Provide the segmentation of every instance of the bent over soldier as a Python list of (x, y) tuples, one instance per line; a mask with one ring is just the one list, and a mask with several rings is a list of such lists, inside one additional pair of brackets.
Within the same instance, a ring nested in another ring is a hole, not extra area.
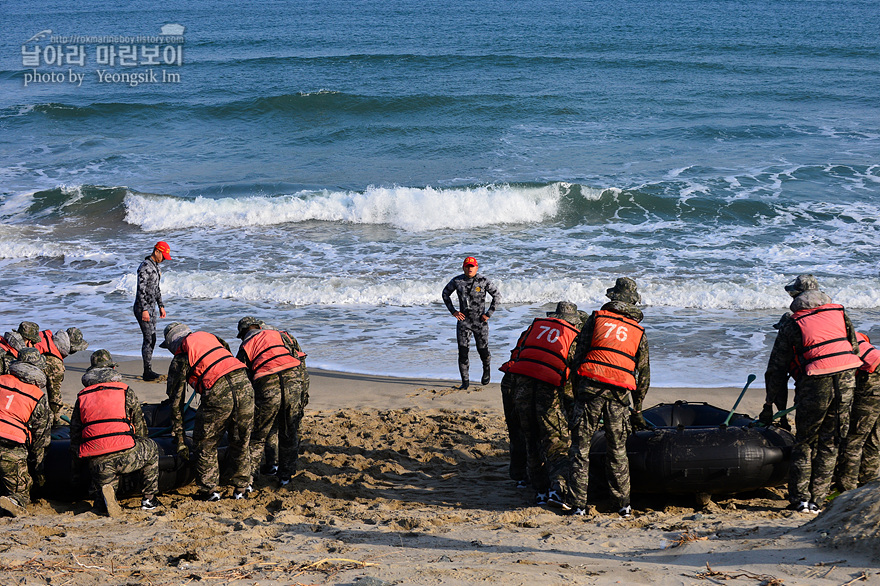
[(579, 332), (580, 318), (575, 304), (563, 301), (558, 304), (556, 312), (547, 313), (548, 317), (535, 319), (521, 337), (507, 370), (512, 376), (513, 402), (521, 432), (524, 436), (529, 479), (537, 492), (537, 503), (560, 507), (565, 510), (572, 508), (565, 501), (569, 471), (568, 451), (570, 446), (568, 421), (563, 404), (563, 389), (569, 378), (568, 364), (576, 348), (574, 342)]
[[(626, 449), (626, 441), (629, 429), (627, 422), (631, 418), (633, 426), (641, 428), (647, 425), (641, 413), (642, 404), (650, 384), (649, 350), (644, 328), (638, 324), (644, 318), (642, 313), (635, 305), (641, 301), (635, 280), (621, 276), (605, 295), (611, 300), (588, 318), (576, 341), (577, 347), (571, 363), (577, 370), (575, 401), (571, 422), (572, 431), (570, 492), (568, 497), (577, 514), (586, 514), (589, 473), (589, 453), (593, 435), (603, 420), (607, 446), (606, 459), (606, 473), (610, 491), (617, 504), (619, 515), (625, 518), (631, 517), (629, 464)], [(633, 415), (628, 419), (630, 394), (632, 398)]]
[[(488, 344), (489, 321), (501, 297), (493, 283), (478, 273), (478, 261), (470, 255), (463, 260), (463, 274), (454, 277), (443, 289), (442, 298), (447, 309), (457, 320), (456, 332), (458, 351), (458, 363), (461, 379), (461, 389), (467, 389), (469, 385), (469, 341), (472, 334), (483, 366), (481, 384), (485, 385), (490, 382), (490, 363), (491, 357)], [(459, 310), (455, 309), (451, 299), (452, 292), (457, 294), (459, 301)], [(493, 298), (487, 310), (485, 306), (485, 298), (487, 293)]]
[(859, 343), (859, 352), (862, 364), (856, 372), (856, 385), (851, 410), (849, 431), (840, 449), (838, 460), (838, 478), (841, 490), (852, 490), (865, 483), (876, 478), (878, 469), (877, 446), (872, 440), (880, 427), (880, 360), (880, 350), (876, 349), (865, 334), (858, 332), (857, 336)]
[(855, 385), (855, 371), (862, 363), (855, 331), (843, 307), (832, 302), (831, 298), (820, 290), (814, 275), (803, 274), (784, 288), (794, 298), (790, 306), (792, 317), (780, 325), (768, 363), (765, 379), (768, 385), (765, 408), (773, 404), (777, 395), (784, 392), (792, 363), (796, 361), (802, 371), (795, 382), (795, 402), (797, 406), (795, 421), (795, 444), (792, 451), (789, 482), (789, 497), (792, 507), (802, 513), (818, 513), (829, 491), (841, 442), (848, 434), (850, 409)]
[(237, 358), (245, 364), (254, 390), (254, 424), (250, 442), (251, 464), (251, 476), (255, 476), (259, 470), (267, 439), (275, 428), (278, 435), (278, 465), (277, 476), (281, 485), (287, 485), (296, 470), (300, 441), (299, 429), (308, 399), (308, 377), (304, 377), (305, 365), (302, 361), (305, 357), (297, 342), (289, 333), (272, 329), (253, 317), (241, 318), (238, 324), (238, 336), (242, 341)]
[(159, 471), (158, 467), (159, 449), (155, 441), (149, 438), (140, 402), (132, 389), (122, 381), (122, 376), (116, 369), (108, 350), (98, 350), (91, 355), (91, 365), (80, 379), (84, 387), (78, 394), (70, 423), (70, 448), (72, 457), (86, 460), (95, 492), (100, 494), (110, 517), (120, 516), (122, 510), (116, 499), (119, 477), (124, 474), (142, 471), (142, 510), (152, 510), (161, 505), (157, 499)]
[(45, 391), (46, 379), (43, 370), (45, 361), (38, 351), (32, 348), (23, 348), (18, 353), (18, 358), (10, 364), (9, 373), (0, 375), (0, 485), (4, 494), (0, 497), (0, 509), (15, 517), (27, 515), (26, 507), (30, 502), (30, 491), (34, 481), (29, 467), (40, 485), (42, 476), (43, 458), (51, 439), (49, 407)]
[(246, 374), (246, 366), (232, 355), (226, 342), (213, 334), (200, 331), (192, 332), (185, 324), (173, 322), (164, 329), (164, 340), (160, 346), (168, 349), (175, 355), (169, 367), (166, 391), (171, 401), (172, 430), (179, 456), (188, 457), (189, 451), (184, 442), (183, 422), (185, 389), (188, 383), (201, 396), (193, 433), (194, 455), (196, 462), (196, 481), (203, 499), (216, 502), (222, 498), (219, 488), (220, 478), (217, 447), (225, 431), (229, 431), (229, 443), (227, 459), (230, 463), (230, 481), (234, 487), (233, 497), (237, 499), (245, 498), (250, 482), (250, 459), (249, 446), (254, 414), (254, 393)]

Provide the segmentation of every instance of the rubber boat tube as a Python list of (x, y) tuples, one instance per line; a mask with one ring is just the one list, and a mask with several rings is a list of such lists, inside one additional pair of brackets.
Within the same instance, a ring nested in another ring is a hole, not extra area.
[[(630, 468), (632, 493), (648, 494), (731, 494), (781, 485), (787, 481), (794, 435), (776, 426), (764, 427), (748, 415), (734, 414), (724, 426), (729, 411), (704, 403), (689, 403), (680, 401), (672, 404), (661, 404), (643, 411), (645, 419), (656, 427), (631, 434), (626, 442)], [(590, 473), (593, 478), (604, 479), (606, 447), (604, 431), (599, 431), (592, 438), (590, 457)]]

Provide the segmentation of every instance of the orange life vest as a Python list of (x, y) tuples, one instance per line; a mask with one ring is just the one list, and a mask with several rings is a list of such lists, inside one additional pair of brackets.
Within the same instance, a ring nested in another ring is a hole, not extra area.
[(609, 384), (631, 390), (636, 389), (636, 355), (645, 330), (637, 321), (622, 315), (604, 310), (593, 311), (594, 325), (590, 347), (578, 370), (578, 374), (595, 381)]
[(37, 350), (42, 354), (49, 354), (63, 361), (63, 357), (60, 351), (54, 342), (51, 330), (44, 330), (39, 333), (41, 340), (36, 346)]
[(836, 304), (826, 304), (815, 308), (799, 310), (791, 315), (801, 331), (803, 351), (801, 355), (805, 373), (809, 376), (819, 376), (841, 372), (861, 366), (862, 360), (855, 354), (848, 338), (844, 318), (844, 307)]
[(301, 361), (293, 355), (284, 343), (281, 333), (274, 330), (261, 330), (248, 338), (241, 346), (248, 358), (248, 366), (254, 380), (273, 374), (294, 368), (300, 365)]
[(0, 375), (0, 438), (22, 444), (29, 444), (31, 440), (31, 433), (27, 425), (39, 401), (43, 397), (44, 393), (38, 386), (24, 382), (10, 374)]
[(89, 386), (80, 391), (77, 398), (77, 404), (83, 425), (82, 442), (78, 449), (78, 456), (84, 458), (118, 452), (135, 447), (135, 429), (126, 412), (125, 403), (125, 392), (129, 385), (121, 382), (107, 382)]
[(856, 335), (859, 342), (859, 354), (863, 364), (859, 368), (869, 373), (874, 373), (880, 363), (880, 350), (878, 350), (871, 344), (870, 339), (864, 334), (859, 331)]
[(191, 366), (187, 375), (187, 381), (193, 389), (200, 393), (207, 391), (223, 376), (236, 370), (246, 369), (245, 365), (235, 358), (220, 342), (215, 335), (201, 331), (197, 331), (186, 336), (181, 344), (181, 350), (187, 354)]
[(507, 372), (528, 376), (555, 386), (562, 386), (568, 378), (569, 372), (567, 365), (568, 354), (572, 344), (580, 331), (562, 319), (550, 318), (536, 318), (525, 332), (525, 338), (517, 348), (517, 352)]

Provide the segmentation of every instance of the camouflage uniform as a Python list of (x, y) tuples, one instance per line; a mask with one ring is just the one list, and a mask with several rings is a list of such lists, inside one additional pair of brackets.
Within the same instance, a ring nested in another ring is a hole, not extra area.
[[(42, 475), (44, 454), (51, 441), (48, 400), (44, 392), (38, 401), (27, 423), (27, 427), (30, 433), (30, 443), (23, 444), (0, 438), (0, 486), (5, 494), (14, 498), (20, 505), (25, 506), (30, 503), (30, 492), (33, 482), (31, 470), (39, 479)], [(16, 369), (23, 364), (17, 361), (12, 364), (12, 375), (20, 380), (34, 384), (45, 392), (45, 379), (42, 369), (44, 362), (38, 352), (32, 349), (32, 355), (25, 359), (29, 361), (25, 366), (29, 370), (22, 372)]]
[[(848, 434), (850, 409), (855, 385), (855, 368), (841, 372), (819, 376), (802, 375), (797, 378), (795, 390), (796, 415), (795, 419), (796, 443), (792, 451), (789, 485), (789, 499), (794, 504), (810, 502), (820, 507), (828, 493), (834, 472), (839, 445)], [(769, 360), (765, 378), (767, 385), (766, 400), (768, 404), (775, 402), (780, 394), (786, 391), (790, 365), (804, 353), (801, 331), (796, 321), (791, 319), (781, 323)], [(794, 312), (831, 303), (831, 298), (812, 286), (799, 293), (789, 308)], [(858, 355), (858, 340), (848, 316), (844, 313), (844, 321), (848, 339), (851, 343), (854, 354)]]
[[(442, 298), (449, 312), (454, 315), (457, 311), (452, 302), (451, 296), (454, 292), (458, 295), (460, 310), (466, 318), (462, 321), (457, 321), (456, 332), (458, 351), (458, 362), (462, 383), (469, 381), (469, 343), (471, 335), (473, 334), (477, 350), (485, 370), (489, 367), (491, 357), (488, 345), (488, 322), (482, 321), (481, 316), (491, 317), (501, 299), (499, 292), (493, 283), (478, 273), (472, 278), (468, 278), (464, 273), (453, 278), (442, 291)], [(487, 293), (493, 298), (487, 311), (485, 308), (485, 299)]]
[(870, 373), (859, 369), (856, 373), (856, 386), (851, 410), (849, 432), (841, 448), (838, 464), (839, 474), (839, 482), (843, 490), (851, 490), (864, 483), (860, 477), (860, 470), (865, 468), (865, 475), (869, 477), (871, 468), (875, 471), (873, 476), (876, 477), (877, 461), (876, 445), (868, 447), (867, 443), (880, 427), (880, 370)]
[[(224, 433), (229, 430), (230, 443), (227, 454), (227, 461), (230, 466), (230, 482), (238, 489), (245, 489), (250, 481), (250, 460), (249, 443), (254, 417), (254, 393), (244, 367), (223, 376), (209, 389), (202, 393), (193, 432), (194, 455), (196, 462), (196, 481), (202, 492), (207, 493), (214, 491), (219, 486), (220, 476), (217, 448)], [(183, 413), (185, 404), (186, 379), (191, 366), (186, 352), (175, 355), (169, 368), (167, 383), (167, 394), (171, 401), (172, 432), (179, 449), (184, 443)], [(228, 350), (228, 346), (223, 339), (218, 339)], [(168, 336), (166, 327), (166, 341)]]
[[(308, 400), (309, 379), (303, 356), (299, 365), (291, 369), (261, 377), (252, 381), (254, 392), (254, 422), (250, 440), (251, 468), (252, 476), (257, 474), (267, 446), (267, 439), (274, 434), (276, 441), (270, 450), (279, 466), (277, 474), (282, 480), (292, 476), (296, 473), (300, 441), (300, 426)], [(286, 332), (281, 332), (281, 337), (290, 353), (295, 357), (300, 355), (301, 349), (297, 341)], [(236, 357), (247, 366), (249, 378), (253, 376), (252, 366), (244, 349), (239, 349)], [(242, 344), (261, 330), (252, 330), (244, 335)]]
[[(554, 491), (559, 495), (566, 494), (570, 466), (568, 456), (571, 441), (567, 416), (563, 403), (565, 386), (570, 384), (567, 379), (564, 385), (556, 386), (525, 375), (512, 374), (513, 401), (517, 418), (525, 443), (528, 473), (532, 485), (540, 494)], [(581, 323), (576, 306), (569, 302), (559, 302), (556, 312), (548, 312), (547, 317), (565, 320), (580, 330)], [(568, 362), (573, 358), (577, 345), (573, 342), (569, 349)], [(527, 338), (528, 328), (520, 337), (520, 345)], [(512, 354), (519, 355), (518, 348)]]
[(863, 447), (861, 464), (858, 483), (861, 486), (869, 482), (877, 479), (880, 472), (880, 420), (874, 426)]
[[(135, 393), (130, 387), (126, 387), (124, 400), (126, 414), (132, 424), (136, 435), (134, 447), (117, 452), (87, 458), (88, 466), (95, 489), (99, 492), (102, 486), (112, 484), (115, 489), (118, 485), (119, 476), (141, 470), (143, 477), (143, 495), (154, 495), (158, 492), (159, 472), (158, 464), (159, 456), (159, 448), (155, 441), (148, 438), (148, 430), (143, 415), (141, 405)], [(82, 438), (83, 424), (81, 418), (79, 400), (74, 407), (70, 425), (70, 448), (73, 459), (77, 459)], [(83, 384), (87, 383), (88, 370), (83, 379)]]
[(525, 437), (523, 434), (513, 397), (513, 380), (515, 375), (505, 372), (500, 384), (501, 389), (502, 403), (509, 440), (509, 455), (510, 459), (509, 470), (509, 475), (512, 480), (519, 482), (527, 480), (527, 462)]
[[(151, 256), (146, 257), (137, 270), (137, 288), (133, 312), (142, 332), (143, 337), (142, 346), (142, 357), (145, 373), (152, 372), (151, 360), (156, 341), (156, 324), (157, 308), (164, 308), (159, 284), (161, 275), (159, 264)], [(149, 321), (142, 321), (142, 314), (146, 310), (150, 317)]]
[[(626, 441), (629, 431), (629, 396), (631, 394), (634, 410), (641, 411), (643, 401), (650, 385), (649, 349), (646, 335), (642, 335), (635, 359), (636, 390), (629, 391), (624, 388), (575, 375), (575, 407), (570, 423), (572, 431), (572, 443), (570, 451), (571, 471), (569, 496), (570, 504), (580, 509), (586, 509), (589, 474), (589, 454), (593, 435), (599, 429), (600, 421), (604, 421), (605, 438), (607, 443), (606, 462), (606, 474), (611, 494), (620, 509), (630, 506), (630, 481), (629, 464), (626, 449)], [(634, 304), (641, 300), (635, 290), (635, 282), (627, 279), (629, 289), (618, 292), (622, 279), (618, 279), (618, 284), (606, 294), (613, 300), (603, 305), (601, 309), (619, 314), (639, 322), (643, 319), (643, 314)], [(592, 314), (583, 327), (576, 341), (577, 347), (570, 364), (573, 372), (577, 371), (590, 349), (596, 317)]]
[(45, 357), (46, 361), (47, 392), (50, 409), (56, 419), (63, 406), (63, 402), (61, 396), (61, 385), (64, 379), (65, 369), (63, 361), (55, 356), (46, 353)]

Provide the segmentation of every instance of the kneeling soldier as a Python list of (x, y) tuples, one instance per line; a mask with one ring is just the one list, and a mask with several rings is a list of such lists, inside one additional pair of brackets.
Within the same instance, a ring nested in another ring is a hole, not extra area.
[(0, 485), (6, 494), (0, 497), (0, 509), (15, 517), (27, 514), (26, 506), (30, 501), (30, 491), (33, 481), (27, 465), (31, 464), (39, 484), (45, 451), (51, 441), (49, 407), (45, 391), (46, 379), (43, 370), (45, 361), (36, 349), (24, 348), (18, 352), (18, 359), (10, 364), (10, 374), (0, 375), (0, 461)]
[(149, 438), (140, 403), (133, 390), (123, 382), (121, 374), (116, 369), (108, 350), (98, 350), (92, 354), (90, 367), (82, 377), (83, 388), (78, 394), (70, 424), (70, 448), (73, 456), (87, 460), (94, 487), (101, 493), (110, 517), (118, 516), (122, 511), (115, 496), (119, 476), (139, 471), (143, 473), (143, 491), (142, 510), (151, 510), (161, 505), (155, 495), (158, 491), (158, 467), (159, 451), (156, 443)]

